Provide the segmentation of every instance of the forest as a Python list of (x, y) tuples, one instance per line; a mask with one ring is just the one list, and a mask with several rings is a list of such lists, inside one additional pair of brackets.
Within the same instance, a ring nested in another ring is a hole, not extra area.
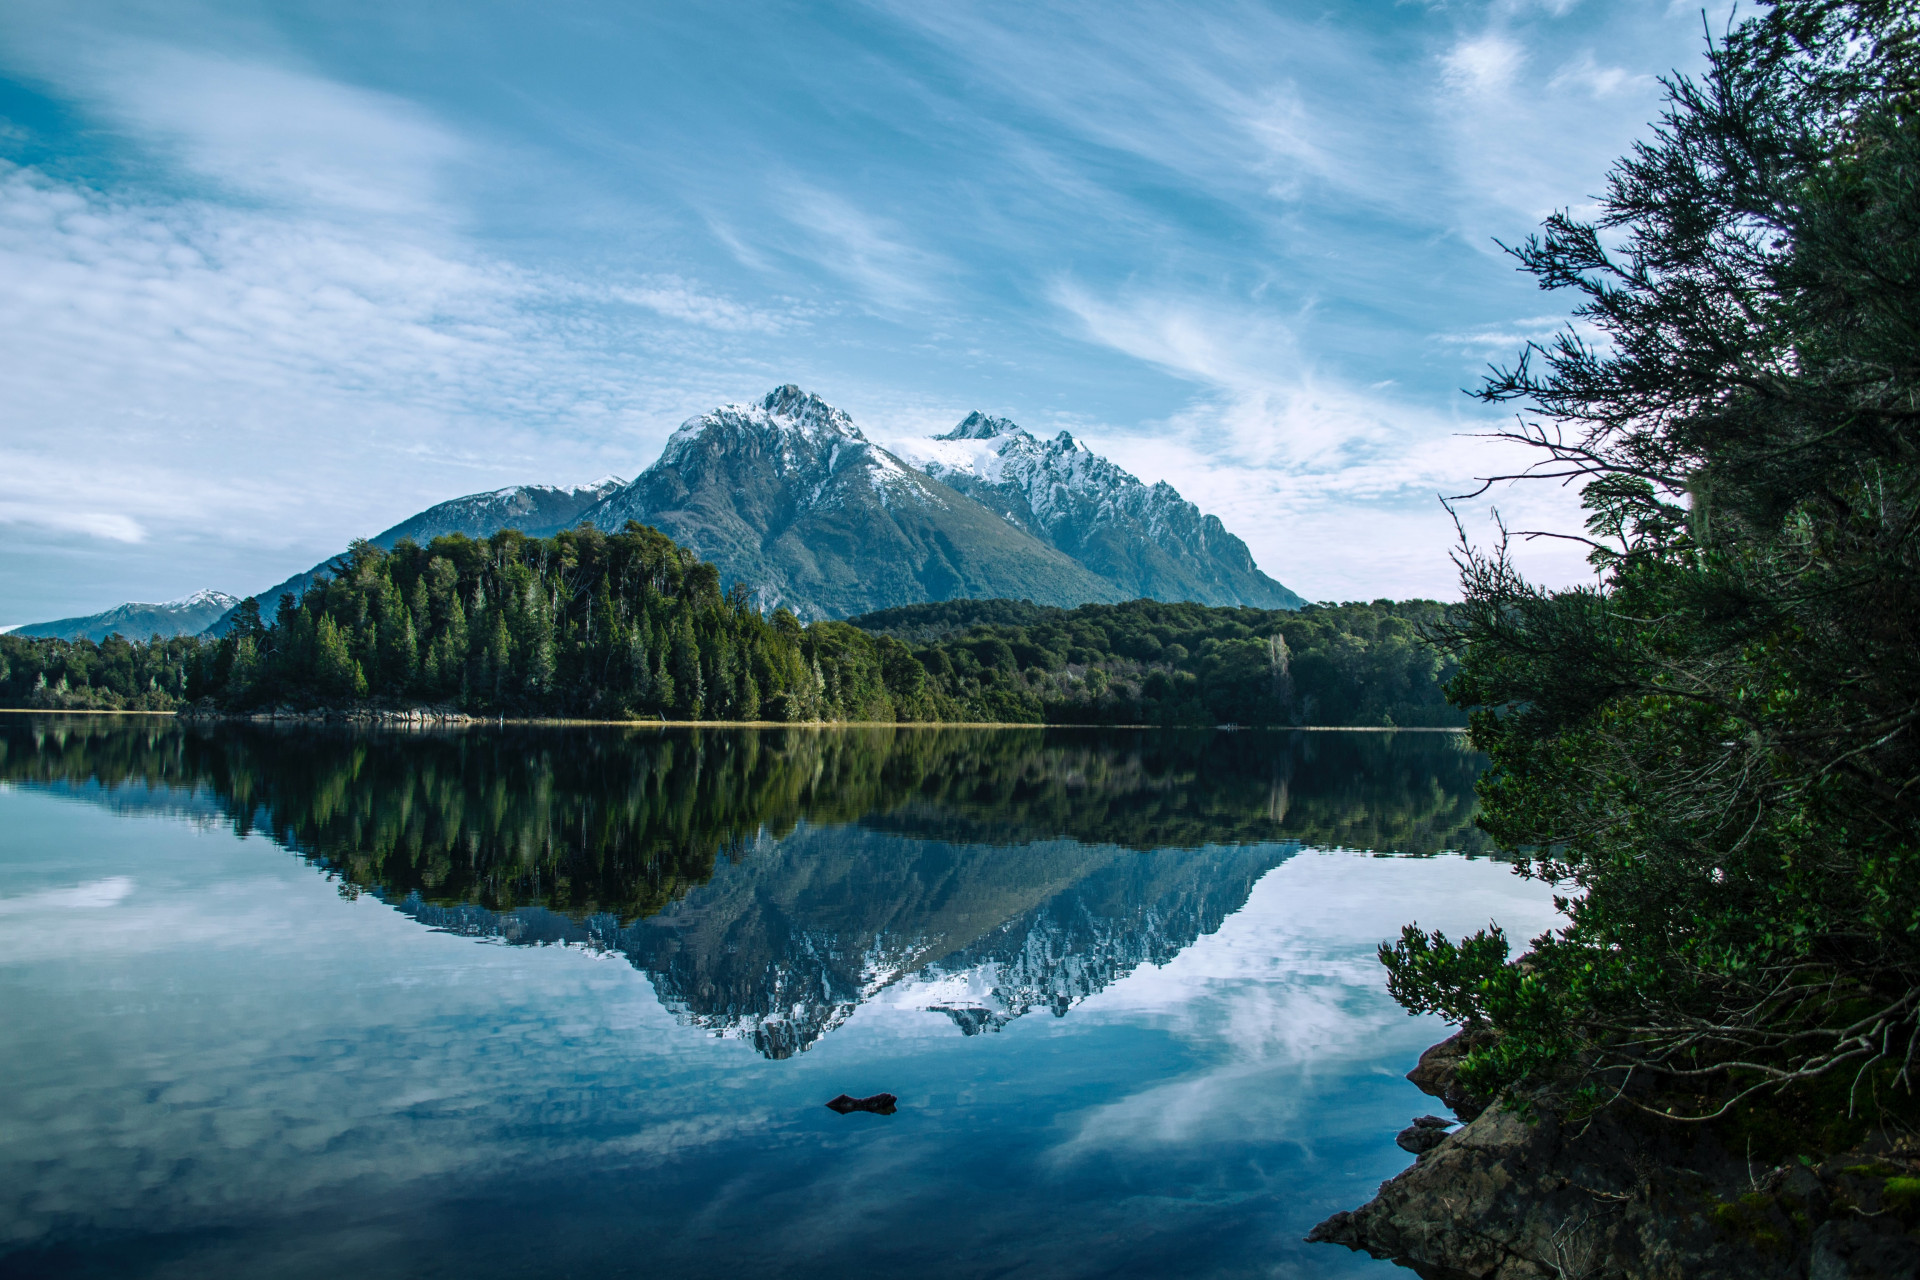
[(1421, 636), (1444, 619), (1446, 607), (1430, 601), (1311, 606), (1296, 613), (1146, 601), (1064, 610), (1015, 601), (964, 601), (906, 607), (804, 626), (785, 608), (764, 617), (741, 586), (723, 590), (718, 570), (654, 530), (633, 523), (615, 535), (584, 527), (541, 540), (507, 530), (480, 541), (457, 535), (384, 549), (358, 541), (300, 599), (283, 595), (269, 616), (251, 599), (224, 638), (67, 641), (0, 636), (0, 701), (14, 708), (255, 711), (426, 706), (504, 717), (805, 723), (842, 721), (1157, 724), (1439, 725), (1465, 722), (1443, 699), (1452, 663)]
[(1139, 600), (1119, 605), (1086, 605), (1069, 611), (1010, 601), (962, 601), (899, 607), (851, 619), (857, 627), (912, 644), (936, 705), (955, 708), (951, 719), (1016, 722), (1402, 726), (1464, 725), (1466, 716), (1445, 702), (1444, 685), (1454, 671), (1449, 657), (1422, 637), (1446, 619), (1446, 605), (1424, 600), (1308, 606), (1296, 612)]

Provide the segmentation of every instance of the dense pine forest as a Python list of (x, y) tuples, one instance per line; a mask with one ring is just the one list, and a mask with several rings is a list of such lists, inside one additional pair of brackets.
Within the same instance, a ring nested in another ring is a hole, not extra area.
[(456, 535), (386, 550), (359, 541), (302, 597), (282, 596), (269, 616), (250, 600), (225, 638), (87, 642), (0, 637), (0, 700), (15, 707), (164, 710), (195, 706), (226, 712), (428, 706), (488, 716), (666, 720), (1405, 725), (1461, 723), (1440, 690), (1452, 666), (1419, 636), (1445, 613), (1433, 601), (1312, 606), (1298, 613), (1151, 602), (1062, 610), (1013, 601), (968, 601), (897, 608), (846, 622), (801, 623), (784, 608), (763, 617), (741, 587), (724, 590), (717, 570), (654, 530), (634, 524), (614, 536), (587, 527), (539, 540), (509, 530), (480, 541)]

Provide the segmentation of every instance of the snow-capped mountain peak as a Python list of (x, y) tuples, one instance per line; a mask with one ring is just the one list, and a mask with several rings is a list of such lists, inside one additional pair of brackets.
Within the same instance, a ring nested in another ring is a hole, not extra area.
[(200, 590), (180, 599), (149, 607), (158, 609), (183, 610), (207, 606), (219, 606), (223, 608), (229, 608), (240, 602), (239, 598), (211, 588)]
[(183, 598), (162, 603), (129, 602), (98, 614), (15, 627), (14, 633), (22, 636), (101, 640), (114, 632), (133, 639), (144, 639), (152, 635), (170, 636), (196, 634), (240, 602), (238, 598), (218, 590), (203, 589)]
[(810, 455), (824, 449), (830, 453), (841, 444), (870, 445), (869, 441), (847, 413), (790, 383), (773, 390), (760, 400), (745, 404), (728, 404), (687, 419), (669, 438), (657, 467), (678, 460), (694, 443), (712, 438), (716, 432), (725, 435), (746, 433), (758, 436), (774, 447), (802, 445)]
[(584, 517), (609, 532), (631, 520), (652, 526), (717, 564), (728, 579), (746, 584), (763, 607), (784, 604), (804, 618), (847, 616), (899, 601), (979, 596), (1097, 600), (1118, 598), (1116, 589), (1056, 549), (997, 520), (994, 513), (962, 498), (869, 438), (846, 412), (789, 383), (747, 403), (727, 404), (688, 419), (670, 437), (659, 459), (630, 485), (599, 504)]
[(949, 432), (932, 438), (944, 441), (961, 440), (989, 440), (1002, 435), (1017, 433), (1026, 434), (1016, 423), (1007, 418), (991, 416), (975, 410)]
[(946, 433), (917, 442), (902, 452), (924, 472), (990, 507), (1009, 523), (1040, 538), (1137, 594), (1162, 599), (1190, 599), (1209, 604), (1246, 604), (1258, 607), (1298, 607), (1301, 599), (1258, 570), (1244, 544), (1163, 480), (1149, 485), (1062, 431), (1049, 440), (1040, 439), (1011, 420), (975, 411)]

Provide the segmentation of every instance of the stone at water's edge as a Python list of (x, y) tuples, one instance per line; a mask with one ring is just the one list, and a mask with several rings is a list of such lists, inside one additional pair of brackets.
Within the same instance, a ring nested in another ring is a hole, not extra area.
[(1410, 1126), (1396, 1136), (1396, 1145), (1413, 1154), (1419, 1155), (1433, 1149), (1445, 1141), (1454, 1122), (1438, 1117), (1428, 1115), (1415, 1118)]
[[(1920, 1233), (1910, 1229), (1905, 1203), (1883, 1195), (1889, 1175), (1920, 1174), (1920, 1141), (1884, 1135), (1810, 1169), (1798, 1163), (1771, 1169), (1751, 1168), (1700, 1126), (1680, 1126), (1617, 1110), (1572, 1123), (1540, 1105), (1531, 1119), (1496, 1103), (1476, 1112), (1467, 1126), (1443, 1138), (1360, 1209), (1338, 1213), (1315, 1228), (1307, 1240), (1341, 1244), (1410, 1268), (1429, 1280), (1827, 1280), (1906, 1280), (1920, 1274)], [(1428, 1094), (1445, 1098), (1464, 1047), (1452, 1041), (1428, 1051), (1410, 1078)]]
[(1463, 1058), (1480, 1043), (1475, 1034), (1463, 1031), (1427, 1049), (1405, 1077), (1423, 1092), (1440, 1100), (1463, 1121), (1472, 1121), (1486, 1109), (1487, 1101), (1468, 1092), (1458, 1079), (1458, 1070)]

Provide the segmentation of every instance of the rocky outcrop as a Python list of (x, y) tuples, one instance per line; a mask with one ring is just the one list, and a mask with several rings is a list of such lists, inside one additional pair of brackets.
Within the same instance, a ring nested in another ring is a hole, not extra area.
[[(1335, 1243), (1401, 1264), (1429, 1280), (1902, 1280), (1920, 1274), (1920, 1138), (1881, 1132), (1847, 1152), (1820, 1160), (1800, 1156), (1775, 1164), (1731, 1151), (1706, 1127), (1665, 1122), (1619, 1107), (1575, 1121), (1538, 1098), (1526, 1112), (1501, 1102), (1486, 1106), (1457, 1132), (1443, 1136), (1361, 1208), (1336, 1214), (1315, 1228), (1308, 1241)], [(1466, 1048), (1459, 1038), (1429, 1051), (1410, 1078), (1433, 1097), (1459, 1090), (1452, 1069)]]
[(803, 620), (842, 617), (909, 602), (1001, 597), (1068, 606), (1127, 598), (1119, 586), (973, 500), (908, 465), (869, 439), (846, 413), (789, 384), (750, 404), (727, 405), (689, 419), (669, 438), (659, 459), (634, 481), (582, 515), (603, 530), (617, 531), (631, 519), (656, 528), (719, 568), (724, 582), (744, 584), (764, 611), (787, 606)]
[(1064, 432), (1044, 441), (1007, 419), (974, 412), (948, 433), (910, 446), (907, 456), (929, 475), (991, 509), (1010, 524), (1045, 541), (1120, 587), (1125, 597), (1297, 610), (1306, 601), (1259, 570), (1244, 542), (1164, 482), (1146, 484)]

